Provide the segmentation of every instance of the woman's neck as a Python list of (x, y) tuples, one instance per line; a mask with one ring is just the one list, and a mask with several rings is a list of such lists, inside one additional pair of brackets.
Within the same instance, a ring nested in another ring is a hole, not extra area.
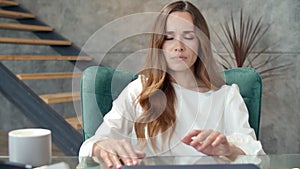
[(201, 92), (206, 92), (210, 90), (210, 89), (206, 87), (206, 86), (202, 81), (201, 79), (197, 78), (191, 70), (187, 70), (185, 71), (171, 71), (169, 72), (173, 80), (173, 82), (187, 89), (188, 89)]
[(185, 88), (193, 88), (198, 87), (198, 85), (199, 79), (195, 79), (197, 78), (195, 77), (193, 72), (191, 70), (188, 70), (184, 71), (170, 71), (170, 74), (175, 83)]

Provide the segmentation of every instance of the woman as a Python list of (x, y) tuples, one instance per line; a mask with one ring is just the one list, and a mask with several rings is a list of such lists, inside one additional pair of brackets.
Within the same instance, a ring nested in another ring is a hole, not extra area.
[(197, 8), (189, 2), (178, 1), (167, 5), (162, 10), (156, 21), (154, 31), (150, 39), (148, 56), (138, 79), (130, 83), (113, 103), (112, 110), (104, 117), (104, 121), (98, 129), (93, 137), (85, 141), (80, 150), (80, 156), (95, 156), (103, 160), (108, 167), (121, 168), (121, 161), (126, 165), (137, 165), (137, 159), (154, 155), (204, 155), (225, 156), (231, 159), (242, 154), (250, 154), (255, 155), (263, 152), (262, 147), (248, 123), (248, 114), (247, 109), (239, 92), (237, 85), (227, 86), (218, 71), (211, 52), (209, 31), (205, 19)]

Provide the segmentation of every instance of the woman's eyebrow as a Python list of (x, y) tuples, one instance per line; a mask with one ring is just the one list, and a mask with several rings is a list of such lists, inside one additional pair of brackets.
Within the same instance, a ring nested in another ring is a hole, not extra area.
[[(186, 30), (188, 31), (183, 31), (183, 34), (195, 33), (194, 32), (193, 30)], [(175, 31), (166, 31), (165, 34), (175, 34)]]
[(165, 34), (174, 34), (176, 32), (172, 31), (166, 31)]
[(189, 31), (183, 31), (183, 34), (186, 34), (193, 33), (195, 32), (191, 30)]

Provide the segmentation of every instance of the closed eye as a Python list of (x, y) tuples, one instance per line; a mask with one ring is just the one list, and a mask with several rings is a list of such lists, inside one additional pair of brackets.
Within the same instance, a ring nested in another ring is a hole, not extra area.
[(184, 37), (184, 39), (189, 40), (193, 40), (195, 38), (193, 37)]
[(173, 40), (174, 38), (174, 32), (166, 32), (165, 36), (164, 37), (165, 40)]
[(164, 40), (173, 40), (174, 38), (175, 37), (171, 37), (165, 36)]
[[(183, 39), (188, 40), (193, 40), (195, 39), (195, 35), (193, 31), (184, 31), (182, 35), (181, 35)], [(169, 40), (174, 40), (175, 37), (174, 32), (169, 31), (171, 32), (166, 32), (165, 37), (164, 35), (164, 40), (171, 41)]]
[(193, 40), (195, 37), (195, 35), (193, 31), (184, 31), (183, 36), (184, 39), (189, 40)]

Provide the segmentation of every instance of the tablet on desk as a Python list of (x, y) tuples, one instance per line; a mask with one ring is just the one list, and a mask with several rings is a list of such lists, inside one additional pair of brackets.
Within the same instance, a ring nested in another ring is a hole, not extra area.
[(7, 161), (0, 161), (0, 169), (32, 169), (32, 166), (30, 165), (21, 164)]
[(216, 164), (202, 165), (196, 164), (198, 165), (158, 165), (140, 166), (122, 166), (122, 169), (259, 169), (259, 167), (253, 164)]

